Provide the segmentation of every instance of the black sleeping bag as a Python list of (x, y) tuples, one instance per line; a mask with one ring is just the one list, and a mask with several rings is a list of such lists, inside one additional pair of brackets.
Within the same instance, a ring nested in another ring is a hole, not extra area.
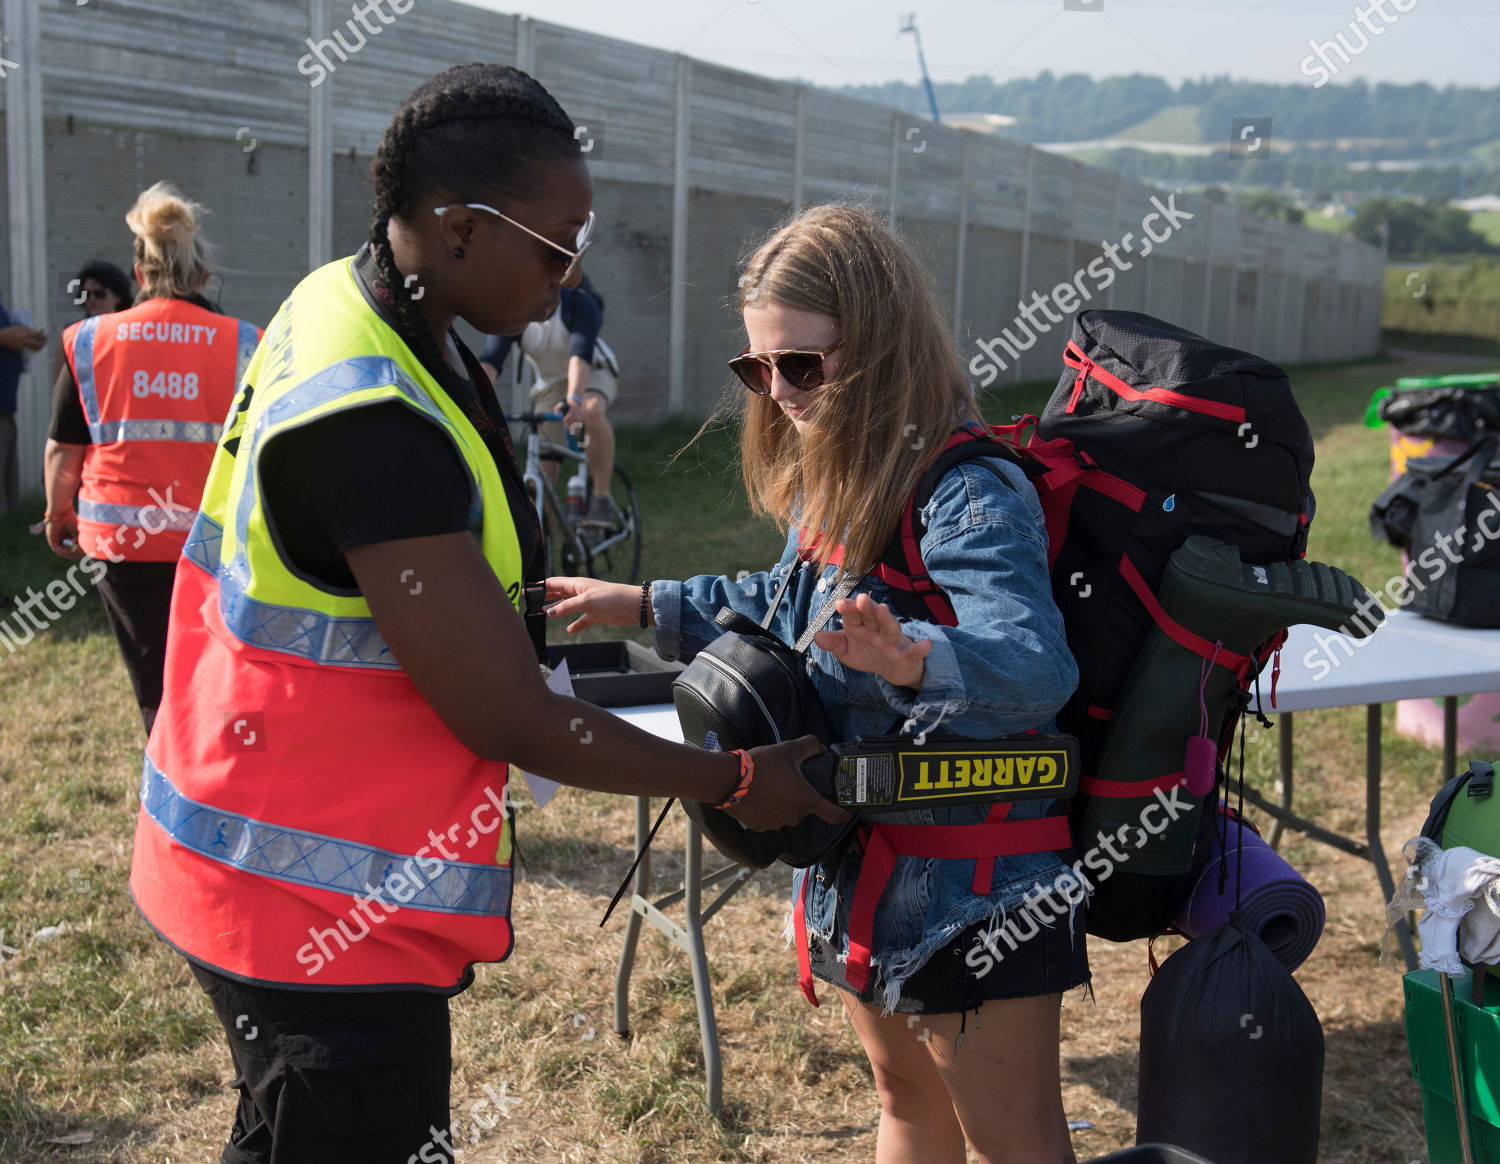
[(1317, 1164), (1324, 1051), (1323, 1033), (1314, 1008), (1284, 965), (1256, 935), (1240, 930), (1232, 919), (1211, 934), (1192, 941), (1171, 955), (1150, 982), (1142, 998), (1137, 1143), (1159, 1142), (1180, 1146), (1220, 1164)]

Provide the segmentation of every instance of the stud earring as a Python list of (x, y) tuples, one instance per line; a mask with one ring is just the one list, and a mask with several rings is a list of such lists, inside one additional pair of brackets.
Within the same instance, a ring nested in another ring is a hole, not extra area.
[(455, 259), (462, 259), (464, 255), (463, 247), (455, 247), (453, 254)]

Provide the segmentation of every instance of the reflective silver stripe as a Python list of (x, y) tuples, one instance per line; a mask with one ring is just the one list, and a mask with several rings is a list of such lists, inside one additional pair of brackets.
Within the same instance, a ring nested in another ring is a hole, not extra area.
[(211, 575), (216, 575), (219, 571), (223, 526), (199, 511), (186, 540), (182, 553), (184, 557)]
[(255, 325), (241, 319), (238, 323), (238, 340), (236, 385), (243, 383), (247, 367), (256, 350), (259, 341)]
[(222, 426), (210, 422), (138, 419), (129, 419), (124, 421), (89, 423), (89, 430), (94, 443), (101, 444), (124, 441), (164, 441), (217, 444), (222, 434)]
[(336, 617), (314, 610), (270, 604), (247, 596), (234, 568), (219, 571), (220, 611), (229, 632), (248, 644), (299, 656), (320, 664), (395, 670), (402, 669), (371, 617)]
[(393, 670), (401, 669), (372, 619), (367, 617), (334, 617), (317, 611), (262, 602), (248, 596), (235, 570), (220, 570), (223, 526), (199, 511), (181, 552), (185, 558), (215, 578), (220, 588), (219, 607), (228, 629), (243, 641), (253, 645), (300, 656), (316, 663)]
[(155, 503), (140, 507), (98, 502), (80, 497), (77, 504), (77, 513), (80, 520), (104, 524), (160, 530), (190, 530), (196, 511), (175, 505), (164, 507)]
[(95, 333), (99, 320), (104, 316), (95, 316), (82, 321), (74, 338), (74, 360), (75, 375), (85, 416), (91, 430), (99, 422), (100, 413), (95, 384), (93, 361), (93, 353)]
[[(372, 899), (383, 905), (431, 912), (496, 917), (508, 916), (512, 885), (510, 867), (453, 861), (395, 853), (342, 838), (276, 825), (198, 802), (183, 795), (147, 755), (144, 762), (140, 798), (147, 815), (177, 843), (198, 854), (247, 873), (319, 889)], [(400, 900), (384, 882), (396, 872), (413, 886), (408, 900)]]
[(220, 589), (219, 606), (227, 628), (245, 643), (300, 656), (316, 663), (390, 670), (401, 669), (372, 618), (355, 616), (339, 618), (317, 611), (262, 602), (248, 596), (236, 570), (220, 570), (223, 527), (200, 511), (183, 548), (183, 557), (216, 578)]

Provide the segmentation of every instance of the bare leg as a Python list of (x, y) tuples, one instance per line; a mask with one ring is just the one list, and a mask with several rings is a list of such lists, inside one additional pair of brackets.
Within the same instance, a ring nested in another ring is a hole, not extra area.
[(590, 473), (597, 484), (595, 488), (597, 493), (608, 493), (614, 460), (615, 438), (612, 427), (607, 417), (607, 403), (604, 395), (594, 391), (585, 391), (581, 407), (581, 414), (587, 438), (585, 453)]
[(921, 1019), (932, 1034), (924, 1044), (947, 1090), (965, 1136), (981, 1164), (1076, 1164), (1061, 1099), (1059, 1059), (1061, 994), (984, 1002), (978, 1016), (967, 1017), (962, 1047), (954, 1046), (960, 1029), (960, 1015), (927, 1015)]
[(882, 1018), (878, 1008), (861, 1003), (848, 991), (838, 990), (839, 998), (851, 1015), (852, 1022), (871, 1063), (881, 1106), (875, 1164), (964, 1164), (964, 1135), (943, 1079), (920, 1036), (925, 1017), (914, 1027), (907, 1027), (907, 1016), (898, 1014)]

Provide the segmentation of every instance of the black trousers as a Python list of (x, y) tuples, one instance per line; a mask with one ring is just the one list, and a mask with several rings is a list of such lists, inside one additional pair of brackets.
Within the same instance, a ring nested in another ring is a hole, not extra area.
[(175, 562), (103, 562), (106, 568), (98, 587), (110, 626), (116, 638), (148, 735), (162, 698), (164, 662)]
[(451, 1042), (447, 996), (423, 991), (302, 991), (245, 985), (190, 963), (193, 973), (209, 997), (226, 1034), (237, 1074), (230, 1084), (239, 1091), (239, 1104), (230, 1140), (220, 1158), (221, 1164), (442, 1164), (453, 1160), (449, 1136), (449, 1097)]

